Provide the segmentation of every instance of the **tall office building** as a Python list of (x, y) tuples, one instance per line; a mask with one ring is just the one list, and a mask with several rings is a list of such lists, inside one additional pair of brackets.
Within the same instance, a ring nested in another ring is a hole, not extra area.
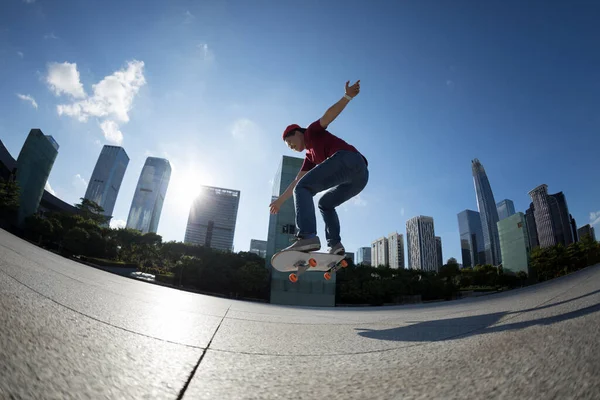
[[(300, 276), (299, 280), (295, 283), (289, 282), (289, 273), (281, 272), (272, 268), (271, 259), (274, 254), (292, 243), (296, 230), (294, 201), (288, 200), (282, 206), (277, 214), (270, 214), (268, 232), (266, 265), (271, 271), (271, 282), (270, 303), (277, 304), (311, 306), (335, 306), (336, 274), (333, 274), (331, 280), (327, 281), (323, 278), (323, 272), (309, 270)], [(283, 156), (277, 170), (273, 182), (272, 201), (280, 196), (296, 177), (303, 163), (303, 158)]]
[(18, 224), (22, 225), (26, 217), (36, 213), (44, 192), (45, 186), (58, 153), (59, 146), (52, 136), (48, 135), (44, 135), (40, 129), (31, 129), (20, 152), (16, 162), (16, 179), (20, 188), (20, 194), (18, 214)]
[(104, 215), (111, 218), (125, 172), (129, 162), (129, 157), (123, 148), (119, 146), (104, 145), (96, 164), (89, 182), (84, 198), (93, 201), (99, 205), (104, 209)]
[(240, 191), (209, 186), (201, 186), (200, 194), (194, 200), (190, 209), (184, 241), (186, 243), (208, 247), (224, 251), (233, 251), (233, 246), (237, 216), (240, 197)]
[(443, 265), (443, 263), (442, 244), (441, 237), (437, 236), (435, 237), (436, 247), (436, 264), (439, 272)]
[(404, 256), (404, 240), (403, 235), (395, 232), (388, 235), (388, 244), (389, 264), (391, 268), (398, 269), (405, 269)]
[(138, 230), (144, 234), (150, 232), (156, 233), (158, 226), (166, 193), (168, 187), (171, 174), (171, 167), (169, 161), (165, 159), (152, 157), (148, 157), (140, 175), (135, 191), (127, 221), (126, 227)]
[(351, 252), (346, 252), (345, 254), (345, 258), (352, 261), (352, 263), (355, 263), (355, 253)]
[(542, 184), (530, 191), (529, 194), (533, 203), (533, 212), (537, 230), (537, 239), (541, 248), (552, 246), (557, 244), (558, 237), (557, 233), (557, 222), (560, 222), (559, 209), (556, 198), (548, 195), (546, 184)]
[(266, 258), (267, 248), (267, 241), (263, 240), (251, 239), (249, 252), (252, 253), (259, 255), (261, 257)]
[(374, 241), (371, 246), (371, 256), (372, 266), (377, 267), (381, 265), (386, 266), (390, 265), (389, 252), (388, 239), (385, 237), (381, 237)]
[(534, 213), (535, 207), (532, 201), (529, 208), (526, 211), (525, 215), (529, 244), (530, 249), (534, 249), (539, 247), (539, 243), (537, 231), (537, 225), (535, 219), (535, 211)]
[(501, 257), (497, 223), (499, 219), (496, 204), (489, 180), (483, 166), (477, 158), (472, 161), (472, 172), (480, 216), (481, 220), (486, 258), (486, 263), (496, 265), (501, 264)]
[(515, 214), (515, 210), (513, 201), (508, 199), (503, 200), (496, 204), (499, 220), (501, 220), (509, 217), (510, 216)]
[(516, 273), (522, 271), (529, 274), (530, 249), (526, 219), (525, 215), (520, 212), (498, 222), (498, 226), (503, 263), (503, 270), (506, 272)]
[(552, 219), (555, 231), (556, 238), (556, 242), (567, 246), (575, 241), (574, 240), (571, 225), (571, 220), (566, 199), (562, 191), (554, 194), (550, 194), (549, 197)]
[(408, 257), (408, 269), (418, 269), (428, 271), (438, 271), (437, 265), (436, 248), (434, 226), (433, 218), (426, 216), (417, 216), (410, 219), (406, 222), (407, 245)]
[(371, 247), (362, 247), (358, 249), (356, 256), (357, 256), (356, 261), (356, 265), (371, 265)]
[(485, 264), (485, 252), (481, 222), (480, 216), (478, 212), (471, 210), (464, 210), (457, 215), (458, 219), (461, 247), (462, 261), (463, 267), (472, 267)]
[(593, 239), (592, 240), (596, 241), (595, 233), (595, 229), (590, 224), (586, 224), (578, 229), (577, 233), (578, 233), (579, 240), (582, 240), (585, 236), (589, 236)]
[(570, 224), (574, 242), (578, 242), (579, 240), (577, 229), (577, 225), (575, 219), (571, 216), (573, 215), (569, 214)]

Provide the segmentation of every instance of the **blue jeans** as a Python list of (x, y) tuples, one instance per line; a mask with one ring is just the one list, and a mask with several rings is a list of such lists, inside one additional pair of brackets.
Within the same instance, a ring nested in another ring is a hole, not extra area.
[(339, 151), (315, 167), (299, 180), (294, 190), (294, 198), (296, 213), (296, 224), (299, 237), (317, 234), (316, 221), (313, 198), (317, 193), (329, 189), (321, 198), (318, 205), (325, 224), (326, 237), (328, 246), (332, 247), (340, 243), (340, 224), (335, 208), (361, 192), (368, 182), (369, 174), (366, 163), (361, 154), (350, 151)]

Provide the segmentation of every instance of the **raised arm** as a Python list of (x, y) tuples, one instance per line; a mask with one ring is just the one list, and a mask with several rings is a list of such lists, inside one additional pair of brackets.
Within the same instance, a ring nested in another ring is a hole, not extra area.
[(349, 81), (346, 82), (345, 87), (345, 94), (340, 100), (330, 107), (320, 119), (320, 123), (323, 128), (327, 128), (337, 117), (344, 109), (349, 102), (353, 98), (360, 92), (360, 79), (356, 83), (349, 87)]

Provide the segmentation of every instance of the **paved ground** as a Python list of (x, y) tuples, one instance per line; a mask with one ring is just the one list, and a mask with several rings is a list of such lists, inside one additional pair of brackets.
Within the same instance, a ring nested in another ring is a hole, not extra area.
[(70, 261), (36, 247), (0, 230), (0, 398), (218, 399), (274, 398), (339, 399), (467, 399), (499, 398), (514, 399), (600, 399), (600, 266), (591, 267), (572, 275), (532, 287), (473, 299), (407, 306), (352, 309), (296, 308), (241, 302), (183, 292), (124, 278)]

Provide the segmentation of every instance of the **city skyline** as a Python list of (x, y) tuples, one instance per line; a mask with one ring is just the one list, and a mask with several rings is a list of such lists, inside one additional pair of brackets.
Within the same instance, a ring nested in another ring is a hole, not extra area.
[[(49, 190), (71, 205), (84, 195), (97, 155), (104, 143), (124, 147), (131, 158), (113, 212), (113, 226), (125, 226), (141, 168), (149, 155), (170, 160), (173, 170), (158, 232), (165, 240), (183, 241), (189, 209), (200, 185), (236, 188), (245, 195), (240, 205), (234, 248), (247, 251), (251, 238), (266, 238), (272, 176), (282, 155), (296, 155), (280, 139), (284, 127), (294, 122), (306, 127), (342, 96), (345, 81), (361, 79), (362, 91), (328, 129), (364, 153), (369, 161), (370, 181), (362, 194), (339, 208), (343, 244), (350, 250), (369, 245), (374, 239), (396, 230), (403, 231), (406, 219), (419, 214), (434, 216), (437, 236), (441, 236), (444, 258), (461, 256), (456, 214), (465, 209), (477, 210), (468, 160), (478, 157), (484, 164), (497, 199), (509, 198), (522, 213), (531, 201), (526, 192), (542, 182), (568, 197), (570, 212), (579, 225), (600, 224), (600, 189), (594, 185), (600, 136), (595, 116), (598, 90), (595, 83), (600, 55), (580, 49), (594, 47), (600, 32), (595, 16), (599, 5), (588, 3), (577, 6), (555, 2), (538, 8), (526, 3), (464, 9), (448, 3), (398, 2), (375, 8), (348, 3), (350, 22), (338, 19), (339, 9), (332, 3), (278, 4), (267, 13), (241, 2), (232, 13), (227, 4), (156, 2), (140, 8), (140, 23), (131, 24), (131, 14), (117, 11), (135, 7), (130, 0), (80, 4), (75, 20), (68, 2), (16, 1), (3, 9), (2, 72), (0, 138), (16, 159), (30, 128), (41, 128), (61, 145), (47, 183)], [(330, 55), (325, 63), (334, 73), (328, 73), (315, 61), (323, 51), (313, 45), (316, 26), (321, 35), (331, 38), (330, 48), (344, 49), (349, 41), (364, 50), (351, 57), (342, 51)], [(311, 22), (291, 30), (278, 30), (276, 22), (292, 14)], [(278, 35), (266, 35), (256, 25), (276, 29)], [(569, 15), (558, 30), (554, 23), (560, 15)], [(296, 58), (292, 69), (282, 61)], [(323, 225), (318, 216), (319, 235), (323, 237)], [(505, 32), (506, 21), (511, 23), (510, 35)], [(348, 32), (346, 24), (356, 22)]]

